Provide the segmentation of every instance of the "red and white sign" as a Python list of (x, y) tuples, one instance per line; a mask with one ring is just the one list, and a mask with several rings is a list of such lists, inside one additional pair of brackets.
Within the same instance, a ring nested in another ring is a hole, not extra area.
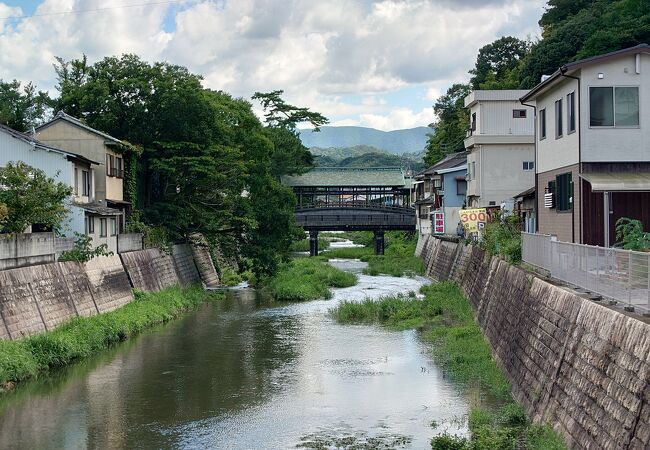
[(445, 235), (445, 214), (442, 212), (434, 212), (432, 218), (433, 226), (433, 230), (435, 235)]

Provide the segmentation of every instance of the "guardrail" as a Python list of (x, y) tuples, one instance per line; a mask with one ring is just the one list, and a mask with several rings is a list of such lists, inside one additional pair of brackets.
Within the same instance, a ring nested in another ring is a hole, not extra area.
[(409, 214), (410, 213), (415, 214), (415, 209), (409, 206), (384, 205), (348, 202), (346, 203), (317, 203), (298, 206), (294, 209), (298, 212), (317, 209), (336, 209), (340, 208), (366, 210), (389, 211)]
[(630, 251), (616, 248), (609, 248), (562, 242), (549, 235), (522, 233), (522, 258), (524, 262), (548, 271), (552, 277), (624, 304), (627, 310), (632, 311), (638, 309), (645, 313), (650, 313), (650, 253)]

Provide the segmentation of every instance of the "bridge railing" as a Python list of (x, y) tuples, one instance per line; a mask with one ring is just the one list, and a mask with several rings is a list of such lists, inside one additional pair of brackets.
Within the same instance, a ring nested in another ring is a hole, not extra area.
[(328, 203), (322, 202), (317, 202), (313, 203), (300, 205), (296, 207), (296, 212), (326, 208), (342, 208), (375, 210), (399, 212), (400, 213), (415, 213), (414, 207), (406, 206), (388, 205), (374, 204), (370, 204), (363, 202)]

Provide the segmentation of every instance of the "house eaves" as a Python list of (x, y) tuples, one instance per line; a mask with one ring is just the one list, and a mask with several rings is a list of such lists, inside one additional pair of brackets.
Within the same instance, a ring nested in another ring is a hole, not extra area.
[(539, 95), (554, 85), (561, 78), (565, 75), (572, 73), (586, 66), (599, 62), (611, 60), (622, 56), (643, 53), (650, 54), (650, 45), (644, 43), (636, 46), (580, 60), (565, 64), (559, 68), (545, 80), (541, 82), (518, 100), (522, 103), (533, 100)]
[(59, 111), (54, 118), (50, 121), (36, 128), (37, 131), (44, 129), (54, 124), (60, 120), (62, 120), (84, 130), (104, 138), (106, 145), (123, 145), (123, 142), (107, 134), (93, 128), (85, 124), (81, 121), (74, 117), (69, 115), (62, 111)]

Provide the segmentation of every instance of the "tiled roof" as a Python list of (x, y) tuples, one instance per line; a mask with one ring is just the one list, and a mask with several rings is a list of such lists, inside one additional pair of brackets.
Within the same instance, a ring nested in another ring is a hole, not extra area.
[(425, 175), (429, 175), (433, 174), (439, 170), (447, 169), (460, 166), (466, 164), (468, 152), (466, 151), (448, 154), (444, 159), (422, 172)]
[(74, 125), (92, 133), (100, 136), (104, 138), (117, 144), (124, 144), (120, 140), (113, 137), (107, 134), (93, 128), (87, 125), (80, 120), (74, 117), (69, 115), (62, 111), (59, 111), (54, 118), (50, 121), (38, 127), (37, 130), (45, 128), (49, 126), (59, 120), (63, 120)]
[(0, 130), (5, 132), (13, 137), (43, 150), (58, 153), (65, 155), (70, 159), (76, 159), (89, 164), (100, 164), (81, 155), (65, 150), (50, 146), (39, 141), (29, 134), (20, 132), (0, 123)]
[(108, 216), (115, 216), (123, 214), (120, 210), (108, 207), (104, 203), (95, 202), (93, 203), (74, 203), (74, 205), (91, 213), (99, 215)]
[(319, 167), (299, 176), (286, 176), (282, 178), (282, 182), (288, 186), (297, 187), (313, 187), (318, 186), (329, 187), (361, 187), (372, 186), (405, 187), (406, 184), (404, 174), (400, 168), (323, 168)]

